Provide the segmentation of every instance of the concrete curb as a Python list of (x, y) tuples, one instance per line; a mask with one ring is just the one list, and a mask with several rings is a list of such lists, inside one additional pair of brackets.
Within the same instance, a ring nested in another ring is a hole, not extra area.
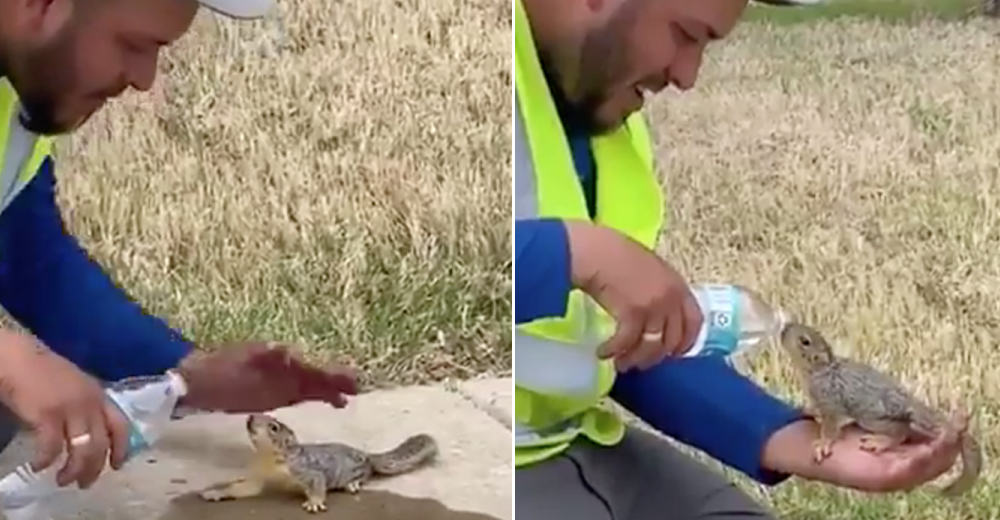
[(508, 431), (512, 431), (512, 406), (513, 402), (512, 393), (513, 384), (511, 378), (487, 379), (463, 381), (449, 381), (445, 382), (445, 388), (452, 392), (460, 395), (480, 410), (505, 427)]
[[(441, 453), (437, 463), (411, 473), (373, 481), (358, 495), (330, 494), (328, 512), (312, 515), (300, 510), (301, 497), (270, 494), (265, 498), (206, 504), (195, 496), (197, 491), (214, 483), (239, 477), (251, 453), (244, 429), (245, 415), (211, 415), (190, 417), (176, 423), (153, 451), (142, 454), (119, 472), (107, 472), (91, 490), (64, 489), (51, 506), (55, 519), (100, 520), (267, 520), (336, 518), (340, 520), (512, 520), (512, 472), (510, 421), (512, 405), (511, 379), (498, 379), (379, 391), (358, 396), (348, 408), (338, 410), (314, 402), (275, 411), (274, 415), (295, 429), (301, 441), (338, 441), (371, 451), (388, 449), (409, 435), (423, 431), (437, 437)], [(6, 472), (30, 457), (30, 443), (23, 436), (0, 456), (0, 471)]]

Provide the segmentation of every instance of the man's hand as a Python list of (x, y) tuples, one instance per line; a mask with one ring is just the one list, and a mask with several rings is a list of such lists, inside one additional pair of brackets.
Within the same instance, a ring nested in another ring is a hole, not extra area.
[(860, 440), (864, 432), (852, 426), (845, 429), (841, 437), (833, 446), (832, 455), (820, 464), (813, 462), (812, 441), (818, 437), (818, 427), (812, 420), (805, 420), (793, 423), (774, 434), (764, 450), (763, 465), (773, 470), (860, 491), (879, 492), (909, 491), (942, 475), (955, 463), (960, 450), (960, 441), (967, 428), (967, 422), (963, 417), (936, 438), (906, 443), (896, 448), (876, 454), (862, 449)]
[(112, 468), (118, 470), (127, 457), (129, 425), (115, 406), (108, 401), (99, 383), (67, 360), (46, 348), (30, 336), (2, 330), (0, 334), (0, 400), (32, 430), (36, 433), (37, 454), (32, 466), (39, 472), (54, 463), (65, 447), (69, 454), (63, 466), (57, 474), (57, 483), (62, 487), (75, 481), (82, 490), (90, 487), (100, 475), (107, 463), (110, 450)]
[(653, 252), (618, 231), (581, 221), (566, 221), (566, 227), (570, 243), (572, 278), (573, 284), (594, 298), (617, 322), (616, 332), (598, 351), (602, 358), (615, 357), (619, 370), (626, 370), (634, 366), (648, 368), (669, 355), (680, 355), (692, 347), (702, 325), (703, 317), (697, 301), (682, 276)]
[(306, 401), (322, 401), (338, 408), (347, 406), (345, 395), (355, 395), (357, 391), (355, 376), (347, 370), (326, 370), (307, 364), (293, 355), (287, 346), (256, 342), (213, 347), (211, 352), (195, 352), (182, 361), (178, 371), (187, 383), (188, 393), (182, 400), (181, 405), (201, 410), (231, 413), (249, 413), (264, 412)]

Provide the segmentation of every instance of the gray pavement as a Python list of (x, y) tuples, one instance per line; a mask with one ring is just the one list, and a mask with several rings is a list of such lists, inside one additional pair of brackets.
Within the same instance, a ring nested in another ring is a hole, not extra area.
[[(425, 432), (437, 437), (442, 454), (435, 464), (408, 474), (373, 481), (357, 495), (331, 493), (328, 512), (312, 515), (300, 510), (300, 497), (272, 494), (263, 498), (207, 504), (195, 494), (208, 485), (238, 477), (251, 452), (244, 430), (245, 415), (211, 415), (191, 417), (175, 423), (156, 448), (137, 457), (119, 472), (108, 471), (93, 488), (83, 491), (73, 488), (63, 490), (52, 503), (54, 520), (278, 520), (335, 518), (344, 520), (512, 520), (512, 489), (511, 432), (512, 387), (510, 378), (378, 391), (356, 397), (348, 408), (338, 410), (312, 402), (272, 413), (297, 431), (301, 441), (338, 441), (371, 451), (388, 449), (412, 433)], [(30, 457), (30, 442), (22, 437), (0, 456), (0, 471), (5, 472)]]

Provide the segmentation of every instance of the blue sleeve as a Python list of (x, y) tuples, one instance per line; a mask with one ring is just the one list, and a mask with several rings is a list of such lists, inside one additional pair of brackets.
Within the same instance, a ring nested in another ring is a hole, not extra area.
[(563, 316), (566, 312), (569, 294), (571, 290), (570, 254), (566, 229), (561, 220), (557, 219), (515, 220), (515, 281), (514, 285), (515, 313), (515, 323), (520, 324), (542, 318)]
[(781, 428), (805, 417), (803, 412), (782, 402), (728, 365), (724, 359), (716, 357), (696, 357), (692, 358), (670, 358), (645, 371), (635, 370), (618, 374), (611, 395), (613, 399), (657, 430), (683, 443), (703, 451), (714, 458), (765, 485), (775, 485), (787, 479), (788, 475), (770, 471), (761, 466), (761, 456), (768, 439)]
[(38, 173), (0, 216), (0, 303), (11, 316), (48, 346), (99, 379), (110, 381), (133, 375), (161, 373), (177, 365), (193, 347), (183, 337), (160, 320), (146, 313), (124, 293), (66, 230), (55, 196), (54, 165), (50, 157), (43, 164)]

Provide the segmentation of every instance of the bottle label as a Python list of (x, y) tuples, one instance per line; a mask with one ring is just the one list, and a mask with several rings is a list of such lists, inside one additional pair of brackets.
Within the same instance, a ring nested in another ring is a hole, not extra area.
[(740, 336), (741, 299), (738, 289), (731, 285), (716, 285), (708, 284), (701, 287), (702, 310), (704, 317), (704, 339), (700, 349), (692, 355), (705, 356), (717, 355), (728, 356), (734, 353), (738, 347)]
[(149, 445), (145, 438), (136, 426), (135, 422), (130, 422), (129, 435), (129, 446), (127, 459), (131, 459), (136, 454), (149, 448)]
[(113, 395), (109, 395), (109, 401), (114, 404), (128, 421), (129, 425), (129, 445), (126, 460), (130, 459), (136, 454), (149, 448), (149, 444), (139, 428), (138, 424), (124, 406), (123, 407)]

